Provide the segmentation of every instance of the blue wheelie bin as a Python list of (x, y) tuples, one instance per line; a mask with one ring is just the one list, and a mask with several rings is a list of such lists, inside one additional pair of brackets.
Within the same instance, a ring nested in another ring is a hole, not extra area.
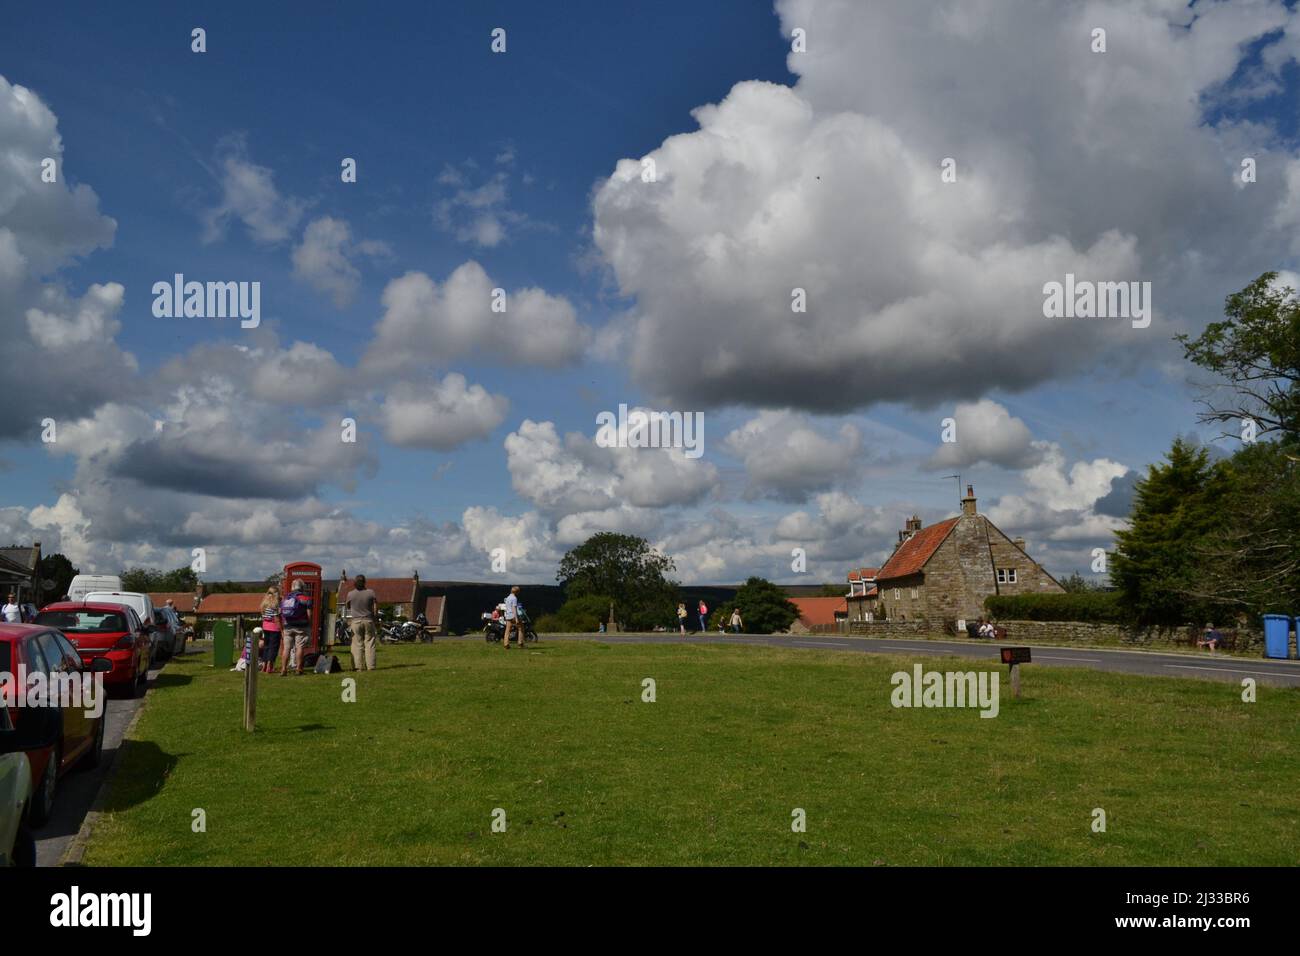
[(1291, 619), (1287, 615), (1267, 614), (1263, 616), (1264, 632), (1264, 656), (1268, 658), (1287, 659), (1288, 655), (1289, 634)]

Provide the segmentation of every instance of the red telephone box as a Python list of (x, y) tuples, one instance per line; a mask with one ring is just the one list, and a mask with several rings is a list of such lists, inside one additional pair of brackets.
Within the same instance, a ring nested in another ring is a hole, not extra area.
[(284, 565), (281, 595), (287, 595), (292, 589), (295, 581), (302, 580), (303, 590), (311, 599), (309, 652), (319, 652), (321, 648), (321, 622), (324, 612), (323, 608), (322, 569), (320, 565), (308, 562), (297, 562)]

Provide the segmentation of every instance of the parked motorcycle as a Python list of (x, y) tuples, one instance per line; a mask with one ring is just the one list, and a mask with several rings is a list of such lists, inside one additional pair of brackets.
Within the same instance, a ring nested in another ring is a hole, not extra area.
[[(489, 643), (503, 641), (506, 621), (501, 617), (493, 618), (491, 612), (486, 612), (481, 615), (481, 619), (485, 622), (484, 626), (485, 640)], [(519, 618), (524, 628), (525, 641), (532, 643), (538, 641), (538, 636), (530, 620), (522, 607), (518, 607)]]
[(381, 641), (388, 643), (406, 643), (431, 640), (424, 628), (414, 621), (404, 621), (382, 625), (380, 635)]

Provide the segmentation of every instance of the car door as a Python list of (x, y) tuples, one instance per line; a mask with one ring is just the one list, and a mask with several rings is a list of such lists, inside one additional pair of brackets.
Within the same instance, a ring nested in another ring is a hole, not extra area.
[(92, 673), (91, 668), (83, 663), (80, 654), (68, 638), (60, 632), (54, 631), (54, 637), (63, 655), (66, 667), (81, 682), (80, 704), (76, 707), (84, 723), (84, 731), (88, 746), (93, 746), (98, 731), (97, 720), (102, 719), (102, 712), (98, 719), (89, 713), (95, 709), (94, 705), (106, 706), (106, 699), (102, 697), (97, 699), (88, 695), (99, 693), (103, 685), (101, 680), (98, 691), (93, 687), (87, 688), (88, 680)]
[[(92, 720), (85, 715), (85, 708), (80, 698), (79, 687), (60, 702), (63, 718), (63, 763), (65, 767), (74, 763), (91, 741)], [(66, 675), (70, 680), (68, 687), (73, 689), (72, 680), (79, 684), (81, 668), (79, 657), (74, 663), (59, 644), (57, 633), (47, 630), (38, 635), (36, 639), (49, 669), (52, 690), (56, 687), (59, 675)]]
[(152, 643), (149, 635), (133, 608), (125, 607), (129, 627), (135, 638), (135, 646), (140, 673), (147, 672), (152, 662)]

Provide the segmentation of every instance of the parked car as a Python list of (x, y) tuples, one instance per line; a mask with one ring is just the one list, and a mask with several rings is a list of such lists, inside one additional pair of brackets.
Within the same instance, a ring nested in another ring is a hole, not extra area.
[(167, 656), (173, 656), (184, 653), (188, 635), (188, 630), (174, 608), (165, 606), (156, 608), (156, 623), (165, 628), (171, 637), (171, 641), (168, 649)]
[(83, 663), (89, 668), (98, 657), (108, 660), (111, 666), (105, 673), (105, 686), (122, 689), (132, 696), (142, 695), (146, 689), (148, 672), (151, 662), (152, 646), (149, 633), (131, 607), (111, 602), (56, 602), (43, 609), (37, 616), (36, 624), (57, 629), (66, 636), (76, 649)]
[[(67, 701), (68, 706), (52, 708), (14, 706), (9, 709), (9, 718), (16, 729), (23, 733), (37, 730), (58, 715), (58, 728), (50, 743), (24, 750), (29, 762), (33, 789), (28, 815), (31, 825), (40, 826), (49, 820), (58, 780), (78, 765), (97, 766), (102, 758), (106, 715), (88, 716), (83, 702)], [(37, 624), (0, 624), (0, 669), (16, 675), (23, 666), (28, 674), (39, 671), (49, 678), (59, 673), (107, 672), (108, 660), (96, 660), (88, 667), (67, 638), (57, 630)]]
[(30, 761), (22, 748), (30, 741), (25, 741), (14, 726), (7, 708), (0, 707), (0, 866), (34, 866), (36, 854), (35, 841), (29, 824), (28, 815), (33, 789)]
[(122, 591), (122, 583), (120, 577), (115, 575), (104, 575), (78, 574), (73, 577), (68, 589), (67, 596), (69, 600), (84, 600), (87, 594), (96, 591)]
[(111, 602), (131, 607), (149, 632), (152, 645), (152, 659), (157, 662), (167, 659), (171, 654), (173, 646), (173, 639), (170, 631), (156, 623), (156, 609), (147, 593), (114, 590), (89, 592), (83, 599), (88, 602)]

